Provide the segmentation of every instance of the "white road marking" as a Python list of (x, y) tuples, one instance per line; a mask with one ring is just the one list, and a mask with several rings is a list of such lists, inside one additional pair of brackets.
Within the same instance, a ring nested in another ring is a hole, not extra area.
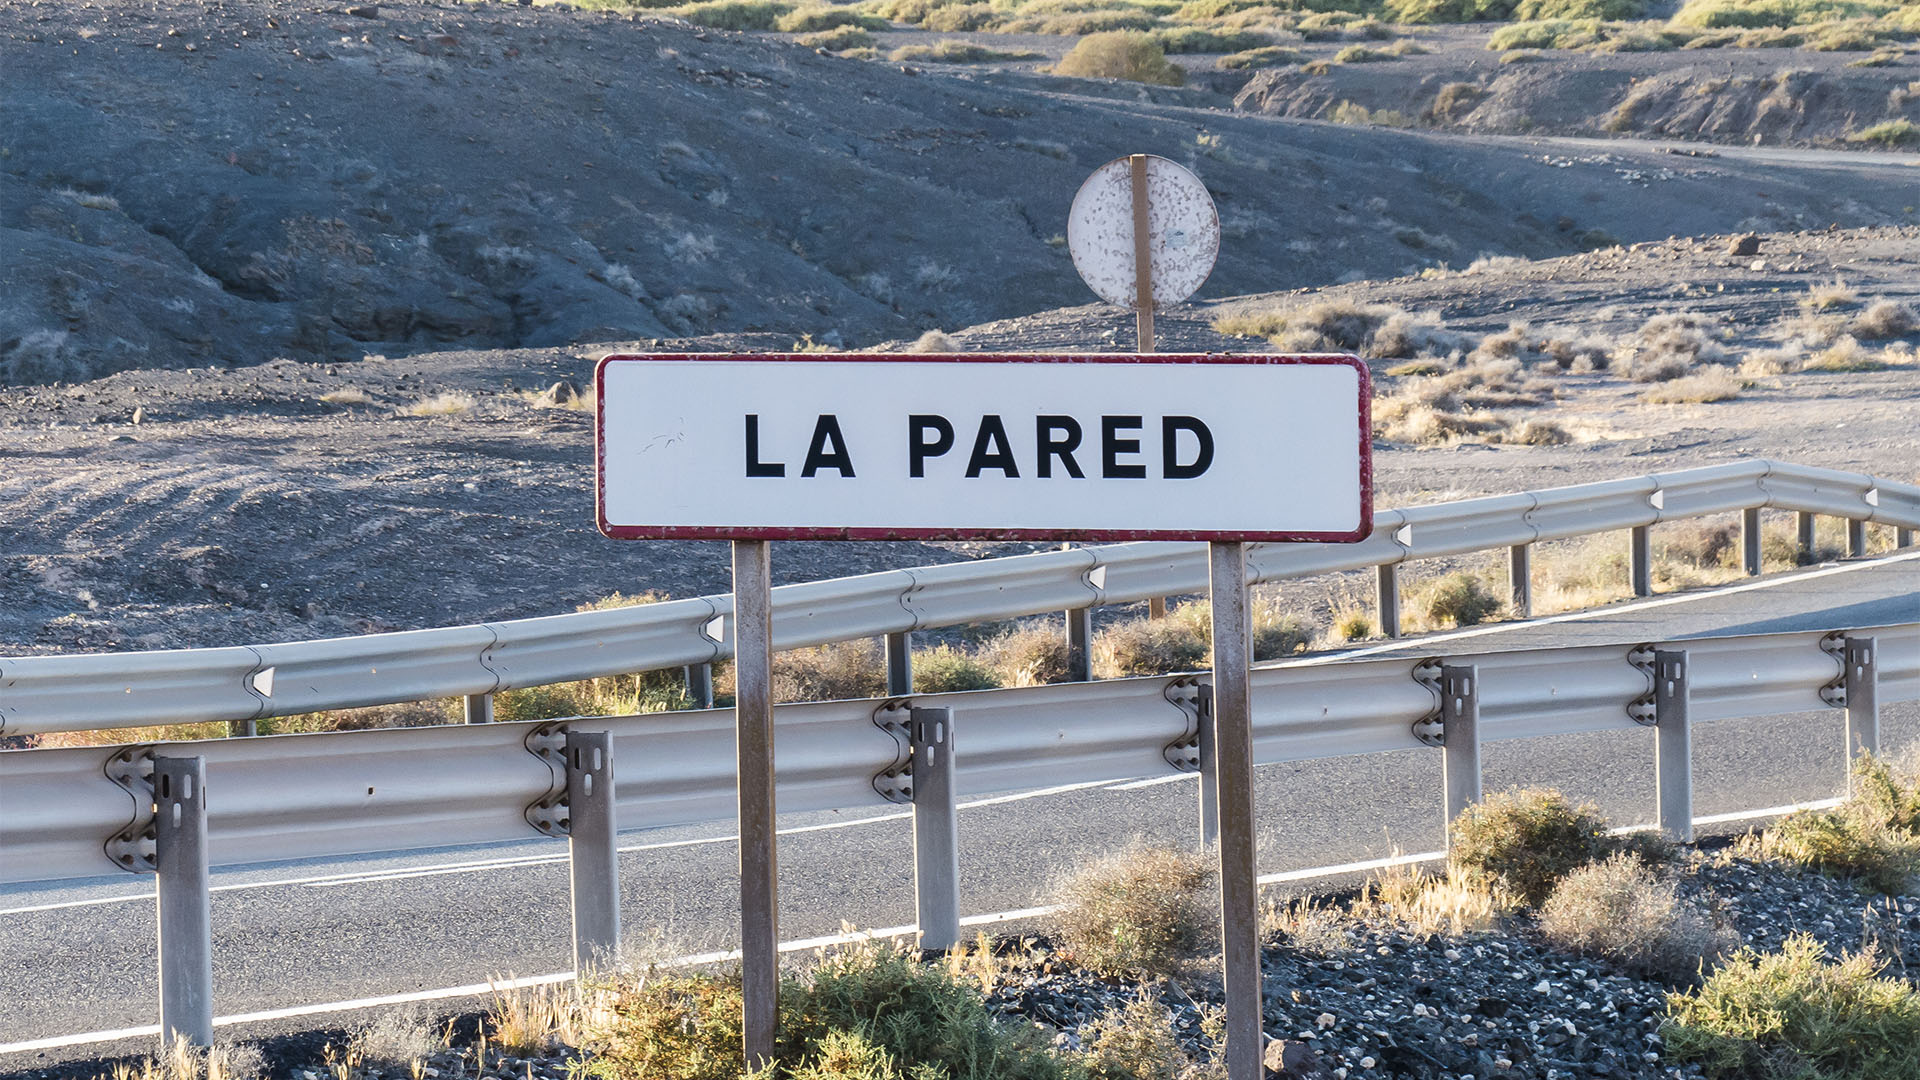
[[(496, 991), (571, 981), (576, 975), (570, 971), (467, 985), (238, 1014), (214, 1018), (217, 1027), (459, 997), (478, 996)], [(1280, 872), (1260, 876), (1257, 880), (1262, 885), (1313, 879), (1446, 858), (1444, 852), (1426, 852)], [(53, 1049), (158, 1035), (157, 1024), (0, 1044), (0, 1055)], [(899, 926), (806, 938), (780, 943), (780, 952), (805, 951), (873, 939), (905, 937), (919, 932), (917, 926)], [(1775, 817), (1805, 810), (1830, 808), (1840, 804), (1837, 798), (1804, 803), (1696, 817), (1696, 825)], [(1048, 916), (1059, 909), (1055, 906), (1040, 906), (961, 917), (961, 926), (978, 926)], [(700, 966), (740, 959), (738, 949), (687, 955), (666, 962), (663, 966)], [(1648, 826), (1628, 826), (1615, 832), (1635, 831)]]

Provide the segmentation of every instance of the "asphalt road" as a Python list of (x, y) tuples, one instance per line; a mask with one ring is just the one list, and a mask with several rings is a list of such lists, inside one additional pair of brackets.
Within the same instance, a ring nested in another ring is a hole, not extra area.
[[(222, 1017), (469, 986), (497, 977), (547, 976), (570, 968), (568, 886), (563, 844), (545, 841), (235, 868), (214, 872), (216, 1014)], [(22, 1046), (58, 1037), (138, 1029), (156, 1017), (154, 912), (149, 881), (119, 876), (45, 885), (0, 887), (0, 1074), (152, 1047), (150, 1036), (95, 1037), (66, 1046)], [(1501, 624), (1360, 649), (1343, 655), (1378, 655), (1403, 650), (1458, 652), (1870, 625), (1920, 619), (1920, 551), (1525, 623)], [(1136, 838), (1189, 843), (1196, 829), (1195, 786), (1188, 778), (1154, 778), (1020, 793), (961, 804), (963, 911), (973, 916), (1015, 912), (1048, 902), (1048, 882), (1065, 867)], [(1262, 767), (1257, 788), (1261, 869), (1269, 875), (1439, 848), (1442, 830), (1438, 760), (1428, 751), (1403, 752)], [(782, 817), (782, 940), (836, 934), (847, 924), (892, 929), (913, 922), (910, 825), (906, 814), (865, 811)], [(736, 905), (736, 850), (728, 826), (717, 825), (632, 833), (622, 838), (623, 919), (630, 949), (656, 958), (728, 948)], [(1696, 813), (1718, 815), (1832, 797), (1843, 784), (1841, 713), (1829, 712), (1702, 724), (1695, 734)], [(1595, 803), (1619, 825), (1650, 820), (1654, 798), (1651, 734), (1631, 731), (1492, 743), (1483, 750), (1487, 788), (1548, 784)], [(223, 1027), (224, 1035), (246, 1035), (352, 1022), (352, 1015), (329, 1009)], [(1883, 706), (1884, 740), (1889, 750), (1920, 742), (1920, 703)]]

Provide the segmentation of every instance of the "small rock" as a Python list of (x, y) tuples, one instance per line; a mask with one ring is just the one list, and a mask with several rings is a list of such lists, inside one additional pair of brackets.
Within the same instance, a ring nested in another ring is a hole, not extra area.
[(1756, 234), (1749, 233), (1736, 237), (1730, 242), (1729, 253), (1735, 256), (1750, 256), (1758, 253), (1761, 246), (1761, 238)]
[(1263, 1061), (1266, 1076), (1272, 1080), (1333, 1080), (1333, 1072), (1321, 1062), (1313, 1049), (1303, 1042), (1286, 1039), (1275, 1039), (1267, 1042)]
[(346, 13), (353, 16), (369, 19), (376, 19), (381, 16), (377, 5), (363, 5), (346, 7)]

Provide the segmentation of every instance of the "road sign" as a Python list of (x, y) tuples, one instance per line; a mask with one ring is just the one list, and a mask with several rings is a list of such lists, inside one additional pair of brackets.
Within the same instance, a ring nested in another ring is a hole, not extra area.
[(1206, 187), (1193, 173), (1166, 158), (1150, 155), (1134, 155), (1104, 164), (1084, 182), (1069, 210), (1068, 249), (1082, 278), (1106, 302), (1138, 311), (1141, 352), (1152, 351), (1152, 313), (1188, 299), (1205, 281), (1213, 269), (1219, 249), (1220, 230), (1217, 212)]
[(609, 355), (597, 368), (599, 525), (615, 538), (807, 539), (1360, 540), (1370, 529), (1369, 386), (1365, 364), (1346, 356), (1210, 355), (944, 355), (816, 354), (770, 355)]

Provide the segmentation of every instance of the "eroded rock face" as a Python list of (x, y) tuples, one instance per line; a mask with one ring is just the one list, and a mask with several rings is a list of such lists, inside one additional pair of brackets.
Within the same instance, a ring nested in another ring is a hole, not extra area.
[(217, 7), (165, 0), (140, 7), (0, 4), (0, 383), (73, 382), (124, 369), (339, 360), (445, 349), (539, 347), (746, 332), (859, 346), (1087, 301), (1059, 240), (1072, 196), (1091, 169), (1120, 154), (1152, 149), (1198, 170), (1222, 211), (1223, 255), (1201, 296), (1223, 296), (1409, 273), (1491, 252), (1544, 258), (1591, 246), (1598, 235), (1629, 241), (1672, 235), (1898, 221), (1909, 196), (1885, 181), (1766, 175), (1766, 184), (1726, 184), (1766, 169), (1723, 162), (1669, 182), (1654, 200), (1613, 162), (1552, 163), (1520, 147), (1198, 110), (1227, 100), (1204, 90), (1136, 91), (1015, 72), (936, 72), (826, 57), (772, 37), (704, 31), (650, 17), (511, 6), (380, 5), (376, 18), (239, 0)]

